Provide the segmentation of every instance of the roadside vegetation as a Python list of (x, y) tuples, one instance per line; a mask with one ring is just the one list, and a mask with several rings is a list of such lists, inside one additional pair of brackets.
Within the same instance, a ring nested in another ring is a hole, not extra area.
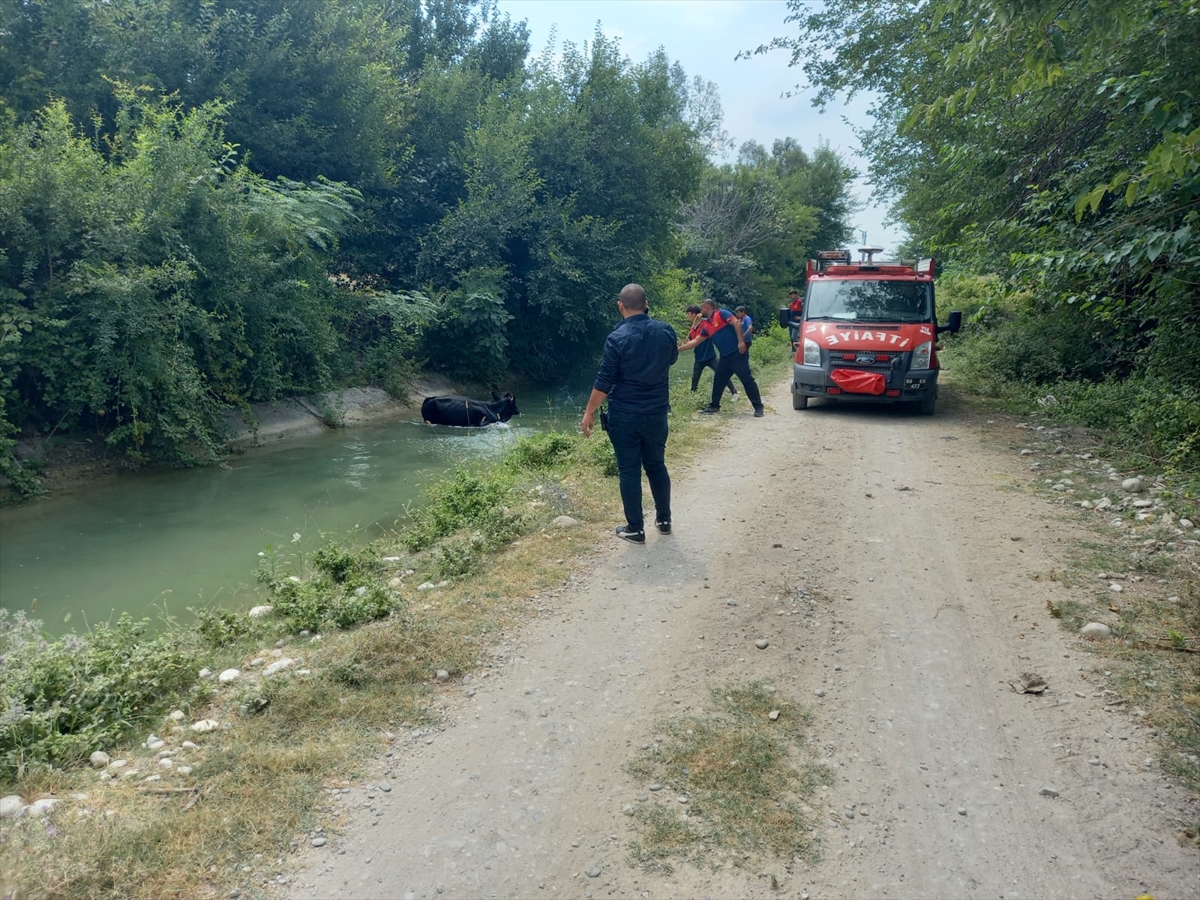
[[(130, 622), (51, 640), (21, 616), (0, 615), (0, 795), (19, 797), (25, 814), (6, 823), (0, 841), (7, 863), (0, 877), (0, 893), (34, 897), (225, 896), (234, 887), (259, 889), (281, 877), (287, 856), (319, 828), (336, 829), (339, 819), (330, 794), (355, 782), (364, 759), (390, 744), (399, 749), (442, 719), (439, 685), (488, 666), (489, 650), (567, 581), (620, 515), (614, 455), (605, 436), (548, 431), (516, 442), (496, 461), (454, 469), (428, 487), (426, 502), (398, 520), (395, 531), (365, 546), (337, 540), (307, 555), (287, 544), (263, 550), (259, 574), (264, 611), (198, 610), (195, 624)], [(675, 380), (669, 461), (678, 473), (703, 447), (719, 424), (694, 415), (707, 401), (707, 393), (690, 394), (687, 379)], [(756, 340), (754, 369), (765, 380), (779, 378), (791, 355), (786, 332), (775, 326)], [(790, 708), (781, 735), (798, 726), (800, 714)], [(59, 804), (43, 813), (35, 804), (53, 798)]]

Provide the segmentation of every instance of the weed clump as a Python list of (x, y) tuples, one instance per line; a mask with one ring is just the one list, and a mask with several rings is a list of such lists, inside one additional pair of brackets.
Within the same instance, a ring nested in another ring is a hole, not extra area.
[(125, 614), (114, 624), (101, 624), (84, 636), (71, 635), (50, 643), (24, 615), (0, 609), (0, 778), (10, 780), (39, 765), (62, 765), (77, 762), (96, 750), (116, 745), (138, 725), (151, 720), (190, 693), (196, 683), (195, 646), (185, 633), (149, 633), (147, 620), (136, 622)]
[(816, 786), (816, 769), (799, 758), (799, 748), (808, 719), (799, 705), (767, 690), (761, 683), (734, 684), (712, 690), (713, 710), (709, 715), (674, 719), (658, 728), (663, 737), (626, 767), (636, 779), (669, 785), (672, 795), (686, 794), (690, 802), (686, 818), (668, 804), (650, 803), (635, 812), (639, 835), (632, 848), (635, 860), (650, 869), (670, 871), (672, 857), (696, 861), (725, 853), (741, 864), (765, 854), (784, 857), (812, 858), (813, 848), (801, 810), (801, 799)]

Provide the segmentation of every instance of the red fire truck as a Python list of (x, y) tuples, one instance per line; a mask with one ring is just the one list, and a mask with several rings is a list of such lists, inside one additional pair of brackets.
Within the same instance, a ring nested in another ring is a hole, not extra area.
[[(823, 251), (807, 264), (807, 281), (794, 363), (793, 409), (805, 410), (811, 398), (863, 403), (910, 403), (927, 416), (936, 412), (938, 367), (936, 336), (942, 332), (957, 332), (961, 325), (961, 312), (951, 312), (948, 325), (937, 325), (934, 292), (935, 265), (932, 259), (909, 262), (873, 261), (880, 248), (860, 248), (860, 262), (851, 262), (850, 250)], [(780, 310), (780, 321), (785, 328), (791, 315), (786, 308)]]

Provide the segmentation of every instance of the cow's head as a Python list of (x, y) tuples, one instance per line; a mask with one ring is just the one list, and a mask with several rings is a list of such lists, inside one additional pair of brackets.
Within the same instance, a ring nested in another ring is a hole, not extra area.
[(502, 423), (509, 421), (512, 417), (520, 414), (513, 395), (510, 391), (502, 394), (492, 390), (493, 404), (493, 408)]

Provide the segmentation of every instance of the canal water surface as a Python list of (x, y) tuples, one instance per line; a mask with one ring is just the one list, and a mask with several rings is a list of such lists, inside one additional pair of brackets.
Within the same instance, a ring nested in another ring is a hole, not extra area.
[(309, 553), (332, 540), (367, 540), (392, 527), (410, 504), (420, 504), (426, 483), (463, 461), (492, 457), (521, 435), (548, 429), (574, 430), (589, 384), (572, 389), (522, 391), (517, 398), (522, 413), (508, 425), (469, 430), (427, 426), (417, 417), (322, 433), (269, 450), (257, 450), (231, 458), (225, 466), (121, 476), (17, 507), (0, 510), (0, 606), (41, 620), (48, 632), (80, 631), (127, 611), (136, 618), (191, 618), (187, 608), (215, 605), (244, 609), (257, 599), (254, 577), (262, 552), (272, 545), (286, 553)]

